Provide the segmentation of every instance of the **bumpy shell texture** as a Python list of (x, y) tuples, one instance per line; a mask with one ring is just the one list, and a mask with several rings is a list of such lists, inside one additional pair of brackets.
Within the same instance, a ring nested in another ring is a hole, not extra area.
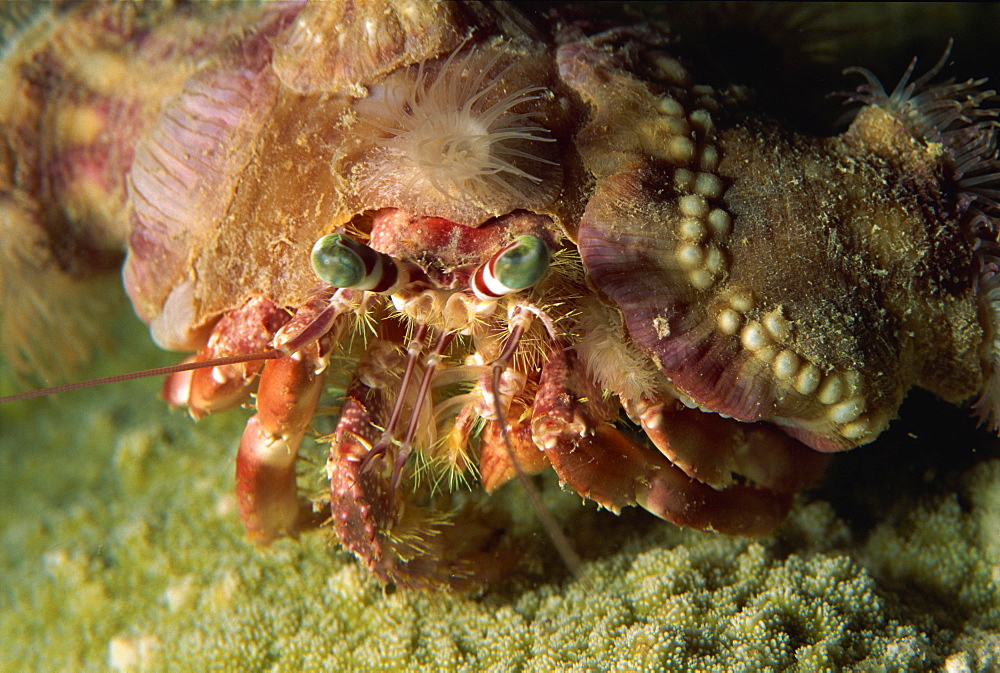
[[(682, 87), (664, 86), (655, 94), (636, 78), (643, 65), (589, 45), (574, 45), (561, 51), (561, 71), (596, 107), (594, 122), (580, 133), (580, 150), (595, 174), (607, 173), (589, 204), (579, 232), (580, 251), (592, 280), (621, 308), (630, 336), (658, 365), (689, 403), (744, 421), (770, 420), (818, 451), (836, 451), (869, 442), (888, 426), (908, 388), (919, 384), (952, 401), (963, 401), (982, 389), (984, 345), (976, 287), (977, 258), (967, 229), (969, 199), (941, 182), (954, 169), (950, 153), (940, 144), (916, 142), (903, 120), (875, 104), (860, 111), (847, 133), (827, 140), (800, 137), (750, 121), (716, 127), (707, 106)], [(610, 139), (598, 129), (637, 129)], [(669, 81), (676, 69), (668, 59), (659, 78)], [(615, 88), (607, 85), (608, 71), (615, 72)]]

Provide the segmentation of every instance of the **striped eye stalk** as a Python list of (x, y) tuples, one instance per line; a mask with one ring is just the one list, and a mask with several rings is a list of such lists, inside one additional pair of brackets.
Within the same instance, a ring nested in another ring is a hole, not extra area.
[(392, 294), (409, 281), (409, 274), (406, 268), (391, 256), (381, 253), (342, 234), (334, 233), (322, 237), (315, 242), (311, 254), (311, 262), (314, 271), (320, 279), (334, 287), (362, 290), (383, 294)]
[(538, 236), (524, 234), (496, 253), (492, 258), (477, 269), (470, 282), (470, 287), (478, 298), (488, 302), (533, 286), (540, 281), (548, 269), (550, 261), (550, 254), (546, 245)]

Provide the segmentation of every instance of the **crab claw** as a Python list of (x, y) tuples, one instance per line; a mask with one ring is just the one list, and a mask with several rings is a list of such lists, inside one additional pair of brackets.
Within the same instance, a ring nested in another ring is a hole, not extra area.
[(310, 504), (298, 501), (295, 465), (299, 446), (318, 403), (324, 378), (321, 374), (327, 363), (321, 352), (321, 342), (314, 342), (291, 356), (267, 362), (261, 376), (257, 403), (258, 413), (249, 420), (241, 440), (237, 457), (236, 488), (240, 516), (249, 537), (256, 544), (267, 544), (279, 537), (293, 535), (316, 522)]
[(601, 393), (585, 375), (574, 354), (557, 345), (544, 365), (532, 417), (532, 430), (535, 443), (544, 450), (561, 480), (582, 495), (615, 512), (626, 506), (637, 504), (658, 516), (679, 525), (732, 534), (756, 535), (768, 533), (783, 519), (791, 504), (791, 495), (736, 484), (719, 490), (691, 478), (660, 453), (636, 443), (608, 423), (613, 407), (602, 399)]
[(331, 345), (339, 340), (346, 324), (341, 316), (349, 310), (349, 302), (333, 301), (337, 297), (328, 289), (319, 289), (274, 335), (273, 344), (293, 352), (284, 358), (268, 361), (260, 377), (257, 400), (258, 413), (249, 420), (239, 447), (236, 475), (238, 503), (241, 517), (250, 539), (259, 544), (267, 544), (280, 536), (295, 535), (300, 530), (317, 525), (321, 522), (310, 505), (297, 498), (295, 464), (299, 445), (318, 404)]
[(326, 469), (330, 480), (330, 502), (334, 529), (342, 544), (368, 563), (385, 581), (393, 563), (392, 553), (383, 549), (379, 531), (392, 529), (399, 514), (399, 501), (391, 491), (389, 479), (383, 468), (392, 461), (377, 461), (372, 469), (362, 469), (364, 459), (381, 434), (379, 428), (387, 419), (392, 404), (383, 390), (369, 386), (356, 377), (346, 392)]
[(527, 475), (539, 474), (550, 466), (549, 457), (533, 442), (531, 416), (523, 417), (526, 408), (522, 403), (516, 402), (511, 406), (506, 419), (508, 426), (507, 438), (509, 443), (505, 442), (499, 420), (488, 420), (481, 433), (480, 479), (485, 491), (490, 494), (515, 477), (518, 469)]
[[(235, 407), (246, 399), (261, 367), (263, 361), (250, 361), (245, 363), (212, 367), (167, 375), (161, 395), (173, 406), (187, 406), (191, 415), (197, 419), (205, 415)], [(239, 307), (228, 312), (213, 327), (207, 343), (197, 355), (184, 362), (203, 361), (225, 356), (265, 351), (274, 334), (291, 319), (289, 313), (263, 297), (255, 296), (250, 298)]]
[(736, 474), (746, 478), (756, 485), (781, 493), (794, 493), (806, 487), (820, 477), (830, 456), (812, 450), (775, 427), (765, 423), (744, 423), (686, 407), (676, 400), (652, 403), (639, 414), (639, 421), (646, 434), (658, 449), (676, 466), (693, 479), (717, 489), (727, 488), (735, 484)]

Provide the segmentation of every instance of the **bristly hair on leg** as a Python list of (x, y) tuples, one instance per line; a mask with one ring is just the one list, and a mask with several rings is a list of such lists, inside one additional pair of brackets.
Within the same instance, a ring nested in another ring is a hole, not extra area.
[[(501, 353), (492, 365), (491, 386), (490, 396), (493, 400), (494, 412), (498, 422), (504, 446), (516, 476), (545, 530), (566, 566), (574, 577), (582, 576), (582, 561), (558, 523), (542, 501), (540, 493), (534, 486), (521, 466), (511, 442), (504, 412), (502, 407), (500, 391), (500, 380), (504, 370), (510, 364), (524, 330), (532, 315), (537, 315), (545, 324), (551, 335), (555, 340), (554, 327), (548, 317), (533, 307), (515, 307), (510, 313), (511, 334)], [(520, 314), (523, 318), (518, 320)]]

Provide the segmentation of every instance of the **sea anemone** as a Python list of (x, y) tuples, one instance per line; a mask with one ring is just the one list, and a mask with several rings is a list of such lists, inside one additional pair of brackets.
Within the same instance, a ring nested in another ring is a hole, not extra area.
[(561, 190), (561, 169), (555, 161), (556, 143), (549, 130), (539, 123), (543, 106), (553, 95), (526, 72), (526, 59), (505, 46), (478, 46), (454, 52), (441, 63), (423, 63), (388, 78), (383, 85), (372, 88), (371, 96), (357, 103), (358, 120), (372, 129), (371, 149), (355, 168), (357, 190), (366, 207), (397, 207), (423, 215), (439, 216), (471, 227), (516, 209), (536, 209), (551, 203)]
[(862, 68), (853, 68), (846, 71), (860, 74), (867, 80), (849, 100), (882, 107), (902, 123), (916, 139), (941, 145), (948, 153), (947, 174), (954, 186), (957, 213), (973, 244), (978, 268), (978, 298), (986, 326), (984, 352), (985, 386), (974, 407), (981, 422), (995, 431), (1000, 430), (1000, 245), (997, 240), (1000, 220), (1000, 161), (998, 157), (998, 109), (983, 106), (997, 95), (995, 91), (982, 89), (985, 79), (929, 84), (947, 62), (952, 46), (950, 40), (942, 57), (925, 75), (910, 81), (916, 62), (914, 58), (894, 90), (888, 93), (872, 72)]

